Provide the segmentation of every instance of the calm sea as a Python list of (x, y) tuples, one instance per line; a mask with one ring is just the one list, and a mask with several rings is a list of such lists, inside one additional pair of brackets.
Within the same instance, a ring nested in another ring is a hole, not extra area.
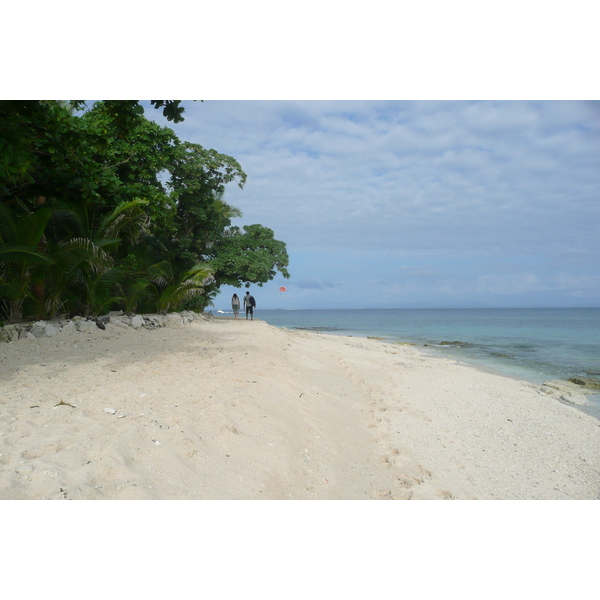
[[(274, 326), (343, 335), (384, 337), (391, 342), (413, 342), (428, 352), (439, 354), (484, 367), (500, 373), (538, 383), (553, 379), (565, 379), (582, 375), (600, 379), (600, 308), (571, 308), (541, 309), (390, 309), (330, 310), (257, 310), (254, 316)], [(600, 419), (600, 394), (588, 397), (592, 405), (581, 409)], [(441, 342), (459, 342), (453, 345), (446, 345)]]

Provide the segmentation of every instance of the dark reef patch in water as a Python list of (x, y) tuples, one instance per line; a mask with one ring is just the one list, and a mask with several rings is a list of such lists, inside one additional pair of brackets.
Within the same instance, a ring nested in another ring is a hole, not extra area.
[(442, 341), (438, 343), (441, 346), (449, 346), (459, 348), (469, 348), (474, 347), (474, 344), (467, 342), (455, 341), (451, 342), (447, 341)]

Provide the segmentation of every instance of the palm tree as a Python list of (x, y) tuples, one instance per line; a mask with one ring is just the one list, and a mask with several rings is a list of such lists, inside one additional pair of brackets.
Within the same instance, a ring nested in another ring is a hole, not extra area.
[(147, 305), (151, 302), (155, 304), (160, 296), (160, 290), (166, 288), (172, 278), (172, 268), (170, 262), (166, 260), (160, 260), (154, 263), (151, 258), (153, 249), (149, 244), (145, 247), (134, 253), (136, 260), (136, 266), (127, 270), (124, 284), (125, 292), (124, 300), (126, 312), (135, 312), (141, 302)]
[(213, 281), (212, 274), (212, 269), (206, 264), (198, 263), (186, 272), (182, 273), (180, 277), (170, 285), (161, 291), (157, 301), (157, 309), (160, 314), (166, 314), (169, 310), (173, 310), (184, 301), (205, 293), (205, 288)]
[(94, 223), (94, 216), (85, 204), (74, 206), (41, 206), (32, 212), (22, 206), (22, 214), (18, 215), (5, 204), (0, 204), (0, 296), (7, 319), (13, 321), (22, 319), (23, 303), (29, 299), (33, 304), (35, 315), (41, 318), (53, 317), (66, 307), (71, 313), (95, 314), (123, 297), (113, 294), (122, 272), (114, 267), (114, 254), (124, 238), (134, 244), (148, 229), (148, 219), (141, 207), (147, 201), (136, 199), (129, 202), (123, 202)]
[(223, 200), (224, 191), (217, 191), (213, 190), (212, 193), (214, 198), (213, 207), (213, 211), (221, 217), (229, 220), (233, 218), (240, 218), (243, 216), (242, 212), (238, 207), (234, 207)]
[(57, 225), (65, 230), (66, 235), (48, 246), (49, 251), (54, 258), (54, 266), (50, 271), (48, 279), (49, 289), (45, 307), (45, 313), (53, 316), (65, 305), (71, 314), (80, 311), (85, 315), (97, 314), (116, 301), (121, 301), (123, 297), (112, 293), (117, 287), (124, 270), (114, 268), (114, 254), (123, 238), (127, 238), (131, 243), (135, 243), (148, 228), (148, 217), (140, 207), (148, 202), (139, 199), (128, 202), (122, 202), (95, 225), (93, 216), (85, 205), (66, 207), (60, 211), (61, 222)]
[(42, 207), (33, 213), (22, 206), (23, 213), (19, 217), (5, 204), (0, 204), (0, 299), (2, 299), (3, 309), (8, 321), (16, 321), (22, 318), (22, 312), (23, 302), (29, 298), (33, 299), (34, 280), (40, 279), (38, 275), (53, 264), (53, 259), (44, 253), (43, 242), (45, 229), (53, 213), (52, 209), (48, 207)]

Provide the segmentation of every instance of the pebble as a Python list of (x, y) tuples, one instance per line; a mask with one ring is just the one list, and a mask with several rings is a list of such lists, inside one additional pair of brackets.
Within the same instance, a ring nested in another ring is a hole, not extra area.
[(106, 408), (105, 407), (104, 412), (111, 414), (116, 414), (116, 410), (112, 408)]

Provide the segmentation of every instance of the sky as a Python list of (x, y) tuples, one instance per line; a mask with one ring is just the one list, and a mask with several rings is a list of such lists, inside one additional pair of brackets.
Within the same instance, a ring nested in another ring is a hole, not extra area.
[[(600, 306), (600, 101), (332, 101), (207, 101), (183, 101), (185, 122), (169, 125), (180, 138), (234, 157), (248, 176), (243, 190), (229, 183), (224, 199), (244, 213), (233, 225), (262, 224), (288, 245), (290, 280), (279, 276), (262, 287), (252, 286), (258, 309), (365, 308), (430, 308)], [(215, 309), (227, 309), (232, 293), (241, 291), (225, 285), (215, 302)], [(168, 122), (146, 103), (146, 116), (164, 124)]]

